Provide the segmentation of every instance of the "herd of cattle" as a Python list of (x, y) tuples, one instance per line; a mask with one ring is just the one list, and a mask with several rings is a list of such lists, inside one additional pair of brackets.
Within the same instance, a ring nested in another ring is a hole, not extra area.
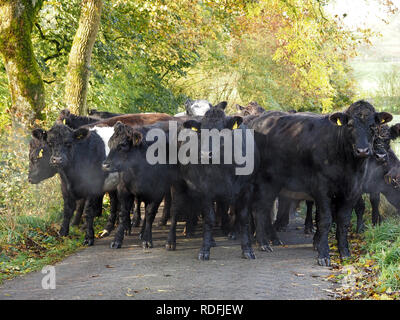
[[(64, 203), (63, 220), (60, 231), (61, 236), (68, 235), (70, 222), (75, 211), (74, 224), (78, 224), (83, 212), (86, 225), (85, 245), (94, 245), (93, 219), (101, 214), (104, 193), (109, 193), (111, 212), (102, 235), (109, 235), (119, 219), (111, 248), (120, 248), (125, 234), (140, 223), (140, 202), (145, 203), (145, 215), (140, 234), (144, 247), (152, 247), (152, 225), (160, 204), (164, 199), (164, 210), (160, 223), (165, 225), (170, 219), (170, 228), (166, 244), (167, 250), (176, 250), (176, 225), (180, 218), (186, 222), (185, 233), (191, 235), (200, 216), (203, 222), (203, 242), (198, 256), (199, 260), (209, 260), (211, 247), (216, 246), (211, 231), (218, 220), (222, 229), (227, 235), (240, 238), (243, 258), (255, 259), (252, 242), (256, 241), (262, 251), (272, 251), (270, 244), (282, 244), (276, 233), (288, 225), (289, 213), (303, 200), (307, 201), (307, 215), (304, 232), (313, 232), (312, 206), (316, 205), (314, 247), (318, 252), (318, 265), (330, 266), (328, 235), (333, 221), (336, 225), (336, 235), (340, 256), (344, 258), (350, 256), (347, 235), (353, 208), (357, 215), (357, 230), (362, 231), (364, 210), (363, 193), (369, 193), (373, 211), (373, 224), (380, 222), (378, 206), (381, 192), (400, 213), (400, 163), (390, 146), (391, 141), (400, 136), (400, 124), (387, 125), (393, 118), (390, 113), (376, 111), (371, 104), (363, 100), (355, 102), (343, 112), (324, 115), (305, 112), (266, 111), (256, 103), (251, 103), (246, 107), (237, 106), (238, 114), (225, 115), (226, 101), (213, 106), (203, 99), (185, 102), (186, 112), (173, 116), (163, 113), (119, 114), (92, 110), (88, 117), (77, 116), (63, 109), (53, 127), (47, 131), (39, 128), (32, 131), (29, 154), (29, 182), (35, 184), (59, 174)], [(244, 140), (243, 144), (254, 143), (254, 170), (249, 175), (235, 175), (235, 169), (242, 164), (236, 162), (215, 164), (148, 163), (146, 153), (151, 144), (146, 137), (152, 128), (164, 130), (168, 141), (169, 121), (176, 121), (178, 130), (191, 130), (200, 137), (203, 129), (229, 130), (233, 138), (235, 130), (253, 129), (252, 141)], [(273, 220), (274, 203), (278, 198), (278, 211), (275, 224)], [(136, 199), (137, 204), (132, 223), (130, 215)]]

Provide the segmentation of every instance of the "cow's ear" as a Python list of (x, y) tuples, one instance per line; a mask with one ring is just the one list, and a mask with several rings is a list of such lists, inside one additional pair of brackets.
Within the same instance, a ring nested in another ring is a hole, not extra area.
[(131, 134), (132, 143), (134, 146), (138, 146), (141, 145), (143, 140), (143, 136), (141, 132), (137, 131), (133, 131)]
[(223, 101), (219, 103), (215, 106), (213, 107), (216, 108), (223, 110), (226, 108), (227, 104), (227, 102), (225, 101)]
[(398, 139), (396, 138), (400, 137), (400, 123), (397, 124), (390, 127), (390, 139), (393, 140)]
[(188, 120), (183, 123), (183, 127), (191, 130), (196, 132), (200, 131), (201, 127), (201, 123), (195, 120)]
[(47, 132), (44, 130), (39, 128), (32, 130), (32, 136), (37, 139), (40, 140), (45, 141), (47, 137)]
[(375, 120), (376, 124), (384, 124), (390, 122), (393, 118), (393, 117), (390, 113), (386, 112), (380, 112), (375, 114)]
[(95, 109), (90, 109), (88, 113), (88, 115), (92, 115), (97, 113), (97, 110)]
[(185, 102), (184, 104), (185, 108), (186, 108), (190, 107), (193, 103), (194, 101), (188, 98)]
[(246, 108), (238, 104), (235, 105), (235, 106), (237, 110), (237, 111), (241, 111), (245, 109)]
[(90, 134), (90, 133), (89, 129), (85, 128), (79, 128), (75, 130), (74, 129), (73, 135), (75, 140), (82, 140), (89, 136)]
[(329, 117), (329, 120), (334, 124), (337, 126), (342, 126), (347, 125), (349, 120), (349, 116), (344, 113), (338, 112), (333, 114), (332, 113)]
[(234, 130), (238, 128), (242, 123), (243, 122), (243, 118), (239, 116), (234, 116), (232, 117), (228, 117), (225, 124), (225, 127), (229, 129)]

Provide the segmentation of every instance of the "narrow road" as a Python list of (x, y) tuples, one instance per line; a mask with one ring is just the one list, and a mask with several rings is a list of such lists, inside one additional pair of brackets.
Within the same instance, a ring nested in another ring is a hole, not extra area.
[(122, 248), (117, 250), (108, 248), (112, 238), (96, 239), (95, 246), (80, 250), (56, 265), (56, 289), (42, 289), (42, 280), (44, 273), (36, 272), (5, 282), (0, 288), (0, 299), (167, 299), (315, 299), (333, 299), (328, 290), (333, 286), (325, 277), (333, 272), (328, 268), (318, 266), (316, 262), (316, 253), (312, 248), (312, 237), (303, 233), (302, 219), (292, 219), (287, 232), (278, 233), (286, 245), (273, 248), (274, 252), (261, 252), (256, 249), (257, 260), (251, 261), (242, 259), (239, 241), (228, 240), (219, 230), (215, 230), (214, 236), (218, 246), (211, 249), (211, 257), (209, 261), (198, 261), (197, 256), (201, 243), (201, 227), (196, 233), (194, 238), (186, 239), (182, 236), (183, 224), (178, 225), (177, 251), (168, 252), (163, 248), (169, 227), (156, 227), (157, 219), (153, 230), (154, 238), (154, 248), (144, 251), (137, 236), (138, 228), (134, 228), (134, 235), (126, 237)]

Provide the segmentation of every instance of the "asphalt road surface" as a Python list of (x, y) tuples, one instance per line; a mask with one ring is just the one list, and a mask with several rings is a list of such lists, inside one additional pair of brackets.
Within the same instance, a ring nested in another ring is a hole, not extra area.
[(154, 224), (153, 233), (154, 248), (143, 250), (138, 235), (139, 228), (135, 228), (132, 236), (125, 237), (122, 249), (110, 249), (111, 237), (96, 240), (94, 246), (81, 250), (55, 265), (56, 289), (42, 289), (42, 280), (45, 275), (40, 272), (35, 272), (3, 283), (0, 289), (0, 299), (166, 299), (192, 300), (200, 299), (334, 299), (329, 292), (333, 285), (325, 278), (333, 272), (328, 268), (318, 266), (316, 262), (317, 253), (312, 249), (312, 236), (303, 234), (303, 220), (297, 218), (292, 220), (287, 231), (278, 234), (285, 245), (274, 247), (274, 252), (261, 252), (255, 246), (256, 260), (250, 261), (241, 258), (240, 242), (229, 240), (216, 228), (214, 236), (218, 246), (211, 249), (211, 257), (209, 261), (197, 261), (197, 255), (201, 245), (201, 227), (197, 231), (193, 238), (187, 239), (182, 235), (183, 223), (178, 224), (177, 251), (166, 251), (164, 247), (169, 227), (157, 227), (157, 219)]

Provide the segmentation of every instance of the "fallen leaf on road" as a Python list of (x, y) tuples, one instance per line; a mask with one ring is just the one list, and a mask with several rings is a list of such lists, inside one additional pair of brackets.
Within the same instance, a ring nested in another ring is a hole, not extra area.
[(114, 266), (109, 265), (105, 265), (106, 268), (114, 268)]
[(298, 273), (294, 273), (296, 276), (301, 277), (305, 276), (305, 274)]

